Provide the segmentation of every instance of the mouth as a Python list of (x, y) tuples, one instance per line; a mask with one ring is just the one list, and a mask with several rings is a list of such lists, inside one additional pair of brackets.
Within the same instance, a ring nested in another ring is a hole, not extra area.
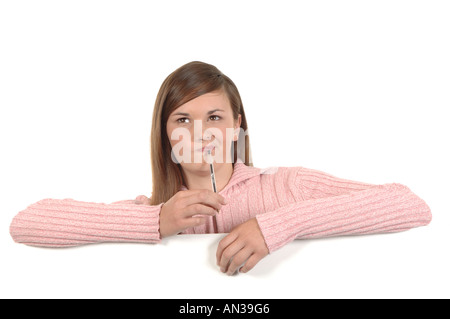
[(215, 146), (213, 145), (208, 145), (202, 148), (196, 149), (196, 152), (202, 152), (202, 153), (208, 150), (209, 150), (213, 151), (215, 148)]

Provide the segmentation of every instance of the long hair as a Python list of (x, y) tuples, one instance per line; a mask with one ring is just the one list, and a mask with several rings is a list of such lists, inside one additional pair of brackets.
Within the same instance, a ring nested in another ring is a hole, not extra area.
[[(169, 75), (162, 84), (158, 93), (154, 106), (150, 142), (150, 149), (152, 173), (152, 194), (150, 200), (150, 205), (157, 205), (168, 200), (178, 192), (183, 182), (181, 170), (181, 165), (172, 161), (170, 140), (167, 135), (166, 126), (169, 116), (173, 111), (182, 105), (204, 94), (220, 90), (226, 94), (230, 102), (234, 120), (238, 120), (238, 115), (241, 114), (241, 124), (239, 140), (244, 139), (245, 145), (241, 140), (240, 145), (244, 145), (245, 159), (239, 158), (246, 166), (253, 166), (251, 154), (247, 123), (241, 98), (238, 90), (234, 82), (213, 65), (201, 62), (195, 61), (181, 66)], [(234, 141), (232, 145), (232, 151), (233, 169), (238, 157), (238, 141)]]

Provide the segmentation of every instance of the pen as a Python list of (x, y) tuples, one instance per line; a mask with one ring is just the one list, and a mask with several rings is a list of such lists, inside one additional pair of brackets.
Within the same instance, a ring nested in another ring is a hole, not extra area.
[[(209, 148), (207, 151), (210, 165), (210, 173), (212, 188), (215, 193), (217, 193), (217, 189), (216, 184), (215, 175), (213, 163), (211, 156), (211, 151)], [(216, 216), (213, 216), (213, 221), (214, 233), (218, 233), (217, 226)], [(218, 213), (220, 212), (218, 211), (217, 211)]]
[[(212, 187), (214, 192), (217, 193), (216, 183), (215, 178), (214, 168), (211, 160), (210, 165), (210, 172)], [(211, 155), (210, 151), (208, 151), (208, 154)]]

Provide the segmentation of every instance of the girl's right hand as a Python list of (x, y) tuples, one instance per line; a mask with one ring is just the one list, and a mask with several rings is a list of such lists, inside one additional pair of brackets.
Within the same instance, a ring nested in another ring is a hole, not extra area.
[(214, 216), (221, 209), (222, 205), (226, 204), (225, 198), (221, 195), (210, 190), (203, 189), (199, 190), (191, 190), (179, 191), (166, 202), (162, 206), (160, 214), (160, 234), (162, 238), (177, 234), (187, 229), (203, 224), (206, 220), (206, 216)]

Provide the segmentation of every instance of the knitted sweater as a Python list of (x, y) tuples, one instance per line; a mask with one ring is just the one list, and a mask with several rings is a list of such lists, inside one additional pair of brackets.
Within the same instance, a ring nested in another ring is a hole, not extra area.
[[(236, 226), (252, 218), (256, 218), (268, 248), (271, 253), (295, 239), (394, 232), (429, 224), (432, 218), (429, 206), (406, 186), (396, 183), (377, 185), (342, 179), (320, 171), (303, 167), (274, 167), (263, 169), (247, 166), (241, 162), (235, 162), (231, 179), (219, 193), (228, 200), (228, 204), (223, 206), (216, 218), (218, 233), (228, 233)], [(10, 226), (10, 233), (15, 242), (34, 246), (63, 247), (105, 242), (128, 242), (157, 243), (161, 240), (159, 230), (159, 216), (162, 204), (152, 206), (140, 204), (139, 196), (134, 200), (117, 201), (110, 204), (78, 201), (71, 199), (43, 199), (29, 206), (14, 217)], [(181, 234), (201, 234), (214, 232), (212, 216), (204, 225), (188, 229)], [(179, 191), (188, 190), (183, 184)]]

